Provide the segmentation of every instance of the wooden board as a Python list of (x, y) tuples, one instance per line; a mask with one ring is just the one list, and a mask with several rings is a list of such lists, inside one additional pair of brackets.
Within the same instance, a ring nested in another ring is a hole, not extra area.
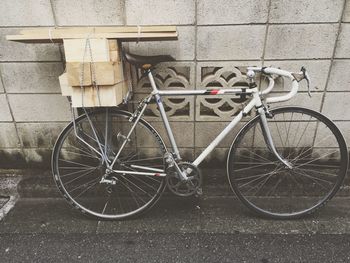
[[(68, 62), (70, 63), (66, 63), (66, 67), (68, 84), (70, 86), (80, 86), (81, 84), (81, 79), (82, 73), (81, 75), (82, 69), (84, 70), (83, 78), (83, 82), (82, 85), (84, 86), (88, 86), (92, 85), (91, 71), (90, 67), (90, 63), (83, 63), (85, 64), (78, 62)], [(84, 69), (82, 66), (83, 65)]]
[[(84, 62), (91, 62), (91, 55), (94, 62), (105, 62), (110, 61), (109, 47), (109, 43), (107, 39), (89, 39), (90, 47), (86, 47), (87, 41), (86, 39), (64, 39), (63, 41), (64, 45), (65, 57), (66, 62), (79, 62), (84, 60)], [(90, 55), (90, 49), (91, 47), (91, 54)]]
[(105, 86), (100, 86), (99, 89), (89, 86), (83, 88), (83, 90), (79, 87), (73, 87), (72, 100), (72, 107), (109, 107), (116, 106), (122, 103), (124, 97), (126, 93), (127, 85), (126, 81), (123, 81), (117, 84)]
[(155, 26), (137, 27), (94, 27), (50, 28), (42, 28), (24, 29), (20, 31), (20, 34), (16, 35), (7, 35), (5, 39), (12, 41), (17, 41), (27, 43), (39, 43), (62, 42), (62, 39), (91, 38), (121, 39), (126, 41), (141, 40), (168, 40), (177, 39), (178, 34), (177, 34), (175, 26)]
[(176, 32), (176, 26), (138, 26), (140, 27), (134, 26), (118, 26), (120, 27), (112, 26), (106, 27), (50, 27), (30, 28), (22, 29), (19, 33), (22, 35), (26, 35), (33, 34), (31, 35), (40, 34), (48, 34), (48, 30), (55, 34), (65, 34), (70, 33), (68, 34), (85, 33), (135, 33), (140, 32), (144, 33), (165, 32)]
[(108, 39), (109, 50), (112, 51), (119, 51), (119, 48), (118, 41), (114, 39), (110, 39), (109, 41)]
[(76, 38), (98, 38), (119, 39), (138, 39), (136, 38), (142, 39), (169, 38), (173, 38), (178, 36), (177, 32), (167, 32), (145, 33), (101, 33), (88, 34), (86, 33), (71, 33), (55, 35), (56, 34), (51, 34), (51, 38), (48, 32), (44, 33), (33, 35), (7, 35), (5, 39), (13, 41), (19, 40), (17, 41), (25, 40), (29, 41), (30, 40), (46, 40), (48, 41), (60, 39), (59, 40), (65, 39)]
[[(86, 62), (84, 65), (84, 77), (83, 86), (88, 86), (92, 85), (93, 78), (92, 71), (95, 70), (96, 82), (97, 85), (112, 85), (122, 80), (123, 78), (123, 71), (121, 62), (95, 62), (92, 66), (92, 63)], [(80, 82), (82, 66), (83, 63), (79, 62), (67, 62), (66, 65), (68, 84), (71, 86), (81, 86)], [(94, 64), (94, 69), (92, 68)]]
[(72, 88), (68, 83), (68, 77), (67, 73), (63, 73), (60, 77), (59, 75), (59, 81), (61, 89), (62, 96), (72, 96), (73, 89)]
[(120, 52), (118, 51), (111, 51), (109, 52), (110, 60), (111, 61), (116, 62), (121, 61), (120, 54)]

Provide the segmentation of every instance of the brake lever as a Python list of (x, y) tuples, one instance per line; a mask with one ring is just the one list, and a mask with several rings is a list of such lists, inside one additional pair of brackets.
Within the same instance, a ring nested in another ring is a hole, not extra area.
[(311, 80), (310, 82), (310, 77), (304, 66), (301, 69), (302, 74), (303, 72), (303, 77), (306, 81), (307, 82), (308, 94), (310, 98), (311, 96), (310, 88)]

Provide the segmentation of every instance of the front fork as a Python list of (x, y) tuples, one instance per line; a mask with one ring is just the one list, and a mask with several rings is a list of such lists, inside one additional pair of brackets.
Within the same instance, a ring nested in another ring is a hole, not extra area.
[(292, 166), (293, 167), (291, 163), (281, 157), (279, 153), (277, 151), (274, 145), (270, 130), (268, 126), (267, 120), (267, 116), (272, 117), (272, 115), (271, 115), (266, 107), (262, 105), (262, 107), (259, 107), (257, 111), (258, 111), (260, 117), (260, 121), (261, 127), (265, 142), (267, 145), (269, 149), (277, 158), (279, 160), (284, 164), (287, 168), (292, 169)]

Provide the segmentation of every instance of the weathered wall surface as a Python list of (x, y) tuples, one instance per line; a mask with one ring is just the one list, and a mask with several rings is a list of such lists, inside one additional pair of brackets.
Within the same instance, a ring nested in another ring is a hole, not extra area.
[[(324, 113), (333, 119), (342, 130), (349, 143), (350, 140), (350, 0), (299, 0), (295, 1), (279, 0), (237, 0), (233, 1), (225, 0), (79, 0), (72, 1), (63, 0), (2, 0), (0, 7), (0, 160), (1, 166), (14, 167), (37, 164), (41, 166), (48, 166), (51, 149), (59, 132), (70, 119), (69, 105), (66, 99), (60, 95), (58, 76), (63, 72), (62, 51), (56, 44), (22, 44), (5, 41), (5, 35), (15, 33), (20, 27), (94, 25), (146, 25), (167, 24), (178, 25), (179, 40), (170, 42), (157, 42), (133, 43), (129, 45), (131, 51), (141, 54), (170, 54), (177, 58), (177, 62), (163, 65), (159, 72), (157, 81), (161, 88), (169, 88), (164, 80), (170, 77), (174, 78), (173, 85), (186, 89), (207, 87), (219, 81), (224, 88), (234, 84), (226, 84), (233, 72), (239, 79), (240, 73), (235, 67), (254, 65), (274, 66), (297, 71), (302, 64), (307, 67), (313, 79), (313, 88), (318, 87), (311, 99), (307, 96), (305, 86), (302, 91), (290, 104), (308, 106)], [(204, 96), (175, 101), (167, 101), (173, 126), (180, 148), (188, 158), (192, 158), (215, 137), (229, 119), (229, 115), (240, 109), (240, 103), (229, 100), (208, 101)], [(234, 135), (234, 133), (222, 142), (211, 157), (215, 160), (224, 156)], [(135, 80), (136, 99), (148, 90), (143, 80)], [(148, 117), (157, 128), (162, 129), (159, 119), (155, 117)], [(280, 82), (279, 93), (287, 90), (289, 86)]]

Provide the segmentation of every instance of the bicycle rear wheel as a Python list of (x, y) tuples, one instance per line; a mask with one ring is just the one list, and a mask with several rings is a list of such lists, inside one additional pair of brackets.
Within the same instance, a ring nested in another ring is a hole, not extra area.
[(102, 160), (101, 150), (105, 152), (111, 162), (114, 158), (134, 122), (130, 122), (131, 113), (123, 111), (108, 109), (88, 113), (89, 119), (85, 114), (76, 119), (76, 131), (73, 122), (66, 127), (59, 137), (55, 145), (52, 157), (52, 169), (55, 181), (60, 191), (70, 204), (85, 214), (104, 219), (123, 219), (140, 214), (150, 207), (158, 200), (166, 185), (165, 177), (137, 174), (137, 172), (146, 172), (130, 166), (132, 165), (144, 166), (164, 170), (163, 158), (165, 151), (165, 146), (161, 138), (151, 125), (141, 119), (131, 135), (120, 155), (113, 169), (118, 170), (136, 172), (135, 174), (111, 173), (106, 177), (110, 183), (101, 182), (102, 177), (106, 174), (106, 164)]
[(273, 117), (268, 119), (268, 124), (276, 149), (280, 156), (292, 164), (292, 169), (286, 168), (271, 152), (266, 145), (260, 123), (260, 116), (256, 117), (247, 123), (237, 135), (231, 146), (227, 164), (228, 178), (231, 187), (238, 197), (247, 207), (261, 215), (279, 219), (295, 218), (311, 213), (331, 199), (339, 189), (345, 176), (348, 164), (348, 154), (345, 141), (341, 133), (334, 123), (323, 115), (315, 111), (299, 107), (284, 107), (270, 111)]

